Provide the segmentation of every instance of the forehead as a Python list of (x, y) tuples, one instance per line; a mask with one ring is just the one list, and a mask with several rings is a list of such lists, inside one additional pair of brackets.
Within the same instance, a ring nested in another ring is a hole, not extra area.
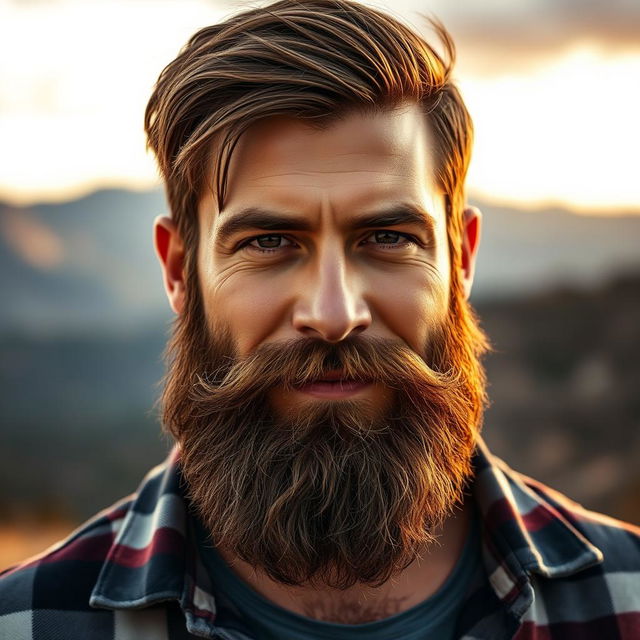
[[(255, 123), (241, 137), (234, 151), (230, 165), (224, 213), (248, 206), (259, 206), (297, 211), (311, 215), (327, 205), (337, 213), (370, 207), (386, 202), (413, 200), (433, 210), (439, 193), (435, 185), (433, 163), (433, 143), (427, 122), (417, 103), (388, 110), (369, 113), (351, 113), (321, 129), (315, 128), (301, 120), (287, 117), (271, 117)], [(207, 194), (202, 209), (212, 214), (212, 194)]]

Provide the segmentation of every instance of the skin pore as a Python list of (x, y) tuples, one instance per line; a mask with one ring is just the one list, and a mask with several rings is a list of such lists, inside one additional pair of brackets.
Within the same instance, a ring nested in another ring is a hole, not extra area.
[[(225, 210), (218, 212), (212, 193), (206, 193), (199, 204), (200, 240), (197, 259), (201, 300), (209, 333), (224, 325), (229, 331), (237, 357), (248, 356), (264, 345), (310, 337), (333, 345), (357, 336), (400, 340), (420, 355), (424, 353), (447, 318), (451, 277), (443, 194), (436, 188), (433, 177), (432, 141), (425, 118), (417, 105), (367, 114), (353, 113), (319, 131), (294, 118), (270, 118), (252, 125), (242, 137), (232, 157)], [(265, 597), (291, 611), (317, 619), (356, 624), (387, 617), (411, 607), (433, 594), (449, 575), (463, 547), (469, 524), (468, 506), (463, 504), (434, 532), (438, 542), (425, 547), (416, 560), (380, 587), (357, 583), (343, 591), (315, 585), (290, 586), (277, 582), (221, 545), (218, 550), (237, 575)], [(185, 305), (184, 248), (173, 221), (164, 217), (156, 220), (155, 237), (171, 307), (180, 315)], [(327, 386), (326, 395), (276, 384), (268, 393), (268, 402), (278, 416), (300, 415), (322, 403), (340, 402), (339, 381)], [(348, 400), (360, 404), (362, 415), (373, 420), (383, 415), (395, 401), (396, 392), (374, 379), (347, 393)], [(465, 210), (461, 277), (467, 297), (470, 290), (479, 236), (480, 214), (476, 209)]]

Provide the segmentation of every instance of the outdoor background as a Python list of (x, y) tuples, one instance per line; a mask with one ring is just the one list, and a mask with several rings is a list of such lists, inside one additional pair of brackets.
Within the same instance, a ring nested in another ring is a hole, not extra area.
[[(169, 444), (160, 431), (154, 406), (163, 369), (161, 357), (171, 320), (151, 242), (152, 219), (167, 210), (153, 160), (144, 151), (143, 111), (156, 77), (194, 31), (250, 4), (200, 1), (0, 0), (0, 531), (0, 568), (42, 549), (101, 508), (133, 491), (146, 471), (164, 458)], [(532, 0), (463, 2), (396, 0), (375, 5), (398, 14), (431, 37), (416, 10), (438, 15), (452, 33), (460, 49), (456, 78), (476, 125), (476, 147), (468, 182), (470, 202), (484, 211), (484, 224), (473, 301), (496, 350), (487, 360), (492, 405), (486, 416), (484, 434), (491, 447), (514, 467), (561, 490), (588, 507), (640, 523), (640, 169), (640, 4), (635, 1)]]

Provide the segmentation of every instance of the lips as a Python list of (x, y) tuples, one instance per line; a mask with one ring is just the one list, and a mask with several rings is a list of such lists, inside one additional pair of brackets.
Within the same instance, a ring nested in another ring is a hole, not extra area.
[(361, 391), (369, 386), (371, 382), (349, 379), (344, 377), (344, 372), (337, 371), (324, 374), (322, 378), (317, 379), (297, 388), (298, 391), (317, 397), (333, 398), (348, 397)]

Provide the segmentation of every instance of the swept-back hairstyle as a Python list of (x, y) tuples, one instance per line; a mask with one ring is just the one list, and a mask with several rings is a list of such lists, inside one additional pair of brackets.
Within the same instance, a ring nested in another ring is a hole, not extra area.
[[(474, 436), (482, 425), (486, 378), (478, 357), (488, 344), (463, 293), (460, 279), (464, 184), (472, 143), (472, 123), (450, 75), (455, 56), (453, 40), (439, 22), (431, 21), (445, 48), (442, 58), (424, 39), (392, 17), (349, 0), (281, 0), (266, 7), (253, 9), (197, 32), (161, 74), (144, 115), (149, 144), (158, 158), (172, 214), (186, 247), (185, 300), (166, 353), (168, 368), (162, 400), (164, 426), (182, 446), (182, 465), (192, 499), (215, 541), (285, 584), (297, 584), (318, 574), (330, 585), (345, 589), (359, 579), (377, 587), (415, 558), (415, 550), (429, 540), (434, 523), (457, 502), (469, 473)], [(230, 159), (241, 134), (258, 119), (279, 115), (294, 117), (320, 129), (352, 111), (363, 112), (392, 108), (406, 102), (420, 105), (432, 131), (435, 181), (446, 197), (451, 273), (449, 317), (418, 354), (407, 346), (376, 343), (374, 335), (333, 345), (305, 339), (288, 344), (262, 344), (246, 358), (235, 357), (232, 335), (222, 323), (207, 323), (197, 272), (198, 221), (197, 205), (207, 189), (223, 210)], [(367, 435), (361, 407), (335, 404), (288, 421), (278, 420), (267, 401), (269, 389), (326, 367), (327, 355), (364, 375), (402, 389), (390, 418), (393, 429), (383, 418), (380, 432)], [(363, 519), (354, 527), (354, 513)], [(324, 570), (337, 568), (336, 576)]]
[[(196, 208), (205, 187), (214, 189), (219, 208), (223, 207), (230, 156), (240, 135), (258, 119), (275, 115), (289, 115), (323, 127), (349, 110), (390, 108), (408, 100), (421, 105), (434, 133), (436, 180), (447, 197), (449, 241), (460, 239), (464, 181), (470, 157), (472, 142), (472, 121), (450, 76), (455, 59), (454, 43), (445, 28), (434, 19), (429, 20), (443, 44), (444, 59), (420, 35), (389, 15), (350, 0), (281, 0), (276, 3), (242, 12), (218, 24), (203, 28), (190, 38), (177, 57), (161, 72), (144, 114), (148, 146), (155, 153), (165, 185), (170, 210), (191, 255), (186, 257), (191, 267), (198, 236)], [(459, 242), (452, 242), (452, 264), (459, 264)]]

